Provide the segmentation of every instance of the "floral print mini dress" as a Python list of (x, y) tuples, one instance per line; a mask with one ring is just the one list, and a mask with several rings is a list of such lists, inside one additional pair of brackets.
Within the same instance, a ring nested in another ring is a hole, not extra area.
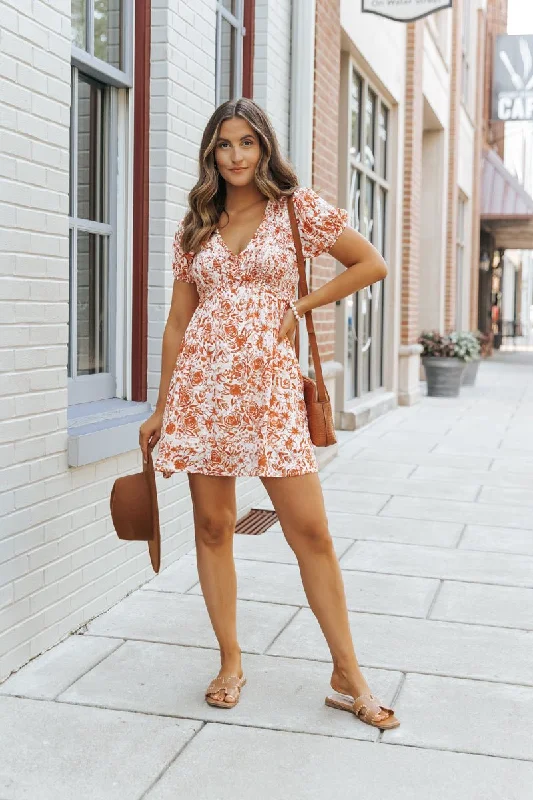
[[(179, 223), (174, 240), (174, 258), (172, 266), (175, 279), (196, 284), (199, 302), (182, 337), (168, 391), (157, 455), (153, 467), (167, 478), (179, 470), (217, 476), (289, 476), (318, 471), (317, 462), (308, 427), (303, 391), (303, 375), (293, 347), (287, 336), (278, 343), (278, 332), (290, 300), (296, 297), (299, 274), (285, 196), (277, 200), (269, 200), (262, 221), (244, 250), (237, 255), (230, 251), (217, 229), (196, 254), (182, 251), (180, 241), (183, 222)], [(301, 238), (304, 258), (315, 257), (331, 248), (348, 222), (348, 211), (331, 205), (310, 188), (300, 187), (294, 191), (294, 206)]]

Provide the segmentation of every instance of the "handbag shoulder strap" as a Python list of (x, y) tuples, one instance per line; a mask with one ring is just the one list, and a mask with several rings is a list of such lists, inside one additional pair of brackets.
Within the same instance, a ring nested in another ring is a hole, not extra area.
[[(287, 204), (293, 238), (296, 250), (299, 273), (299, 296), (302, 297), (308, 294), (308, 289), (305, 271), (305, 263), (303, 255), (301, 240), (295, 213), (293, 195), (287, 196)], [(319, 401), (323, 402), (327, 400), (325, 385), (323, 379), (321, 364), (313, 321), (311, 310), (305, 312), (306, 323), (315, 371), (318, 396)], [(299, 338), (297, 334), (295, 351), (298, 358), (299, 356)]]

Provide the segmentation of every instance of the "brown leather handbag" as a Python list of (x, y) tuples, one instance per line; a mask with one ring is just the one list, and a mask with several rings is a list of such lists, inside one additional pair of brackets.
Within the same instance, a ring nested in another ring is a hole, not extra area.
[[(324, 383), (319, 353), (311, 310), (305, 314), (307, 328), (316, 377), (316, 382), (308, 376), (303, 375), (304, 389), (304, 398), (307, 410), (308, 425), (312, 443), (318, 447), (326, 447), (337, 442), (330, 399)], [(295, 213), (292, 195), (287, 197), (287, 203), (292, 233), (296, 251), (299, 273), (299, 297), (307, 295), (308, 291), (301, 240)], [(299, 357), (299, 324), (296, 328), (295, 345), (296, 356)]]

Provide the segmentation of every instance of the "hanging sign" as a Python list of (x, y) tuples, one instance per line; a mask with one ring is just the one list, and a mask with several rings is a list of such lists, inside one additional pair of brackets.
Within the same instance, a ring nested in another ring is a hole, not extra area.
[(362, 0), (362, 11), (365, 13), (373, 13), (396, 21), (407, 22), (411, 22), (443, 9), (452, 7), (452, 0)]
[(492, 119), (503, 121), (533, 121), (533, 35), (498, 35), (495, 40), (493, 67)]

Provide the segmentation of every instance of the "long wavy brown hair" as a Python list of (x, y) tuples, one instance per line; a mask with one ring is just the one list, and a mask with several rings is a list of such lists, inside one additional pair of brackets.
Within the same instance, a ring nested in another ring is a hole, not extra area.
[(290, 195), (298, 185), (298, 180), (292, 165), (282, 156), (274, 129), (267, 115), (261, 107), (251, 99), (241, 98), (222, 103), (214, 112), (206, 125), (201, 142), (199, 156), (199, 179), (188, 195), (189, 208), (183, 219), (183, 228), (181, 246), (184, 251), (196, 253), (217, 227), (219, 218), (225, 206), (226, 196), (226, 182), (219, 174), (215, 160), (215, 148), (221, 126), (224, 121), (237, 117), (246, 120), (259, 137), (261, 155), (256, 168), (254, 179), (258, 190), (269, 199), (275, 200), (285, 195)]

